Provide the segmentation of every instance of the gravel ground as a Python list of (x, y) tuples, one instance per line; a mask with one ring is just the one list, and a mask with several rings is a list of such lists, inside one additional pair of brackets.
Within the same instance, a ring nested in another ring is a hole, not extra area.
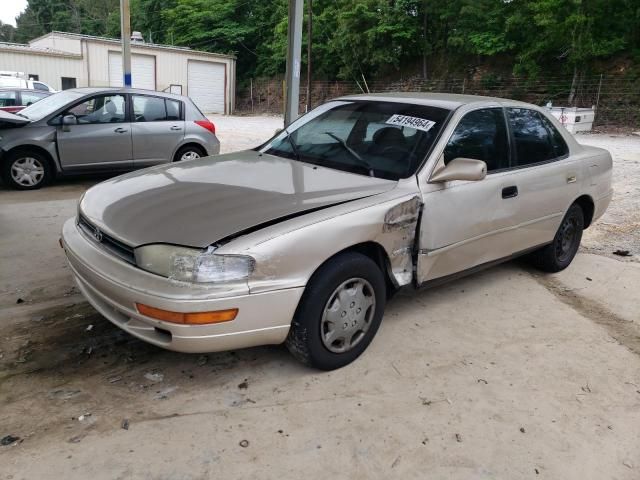
[[(640, 476), (640, 280), (638, 237), (640, 138), (600, 135), (579, 136), (581, 142), (609, 148), (614, 156), (615, 197), (607, 214), (585, 233), (583, 249), (569, 269), (555, 275), (542, 275), (521, 262), (512, 262), (431, 290), (401, 293), (390, 302), (378, 334), (365, 354), (354, 364), (334, 372), (315, 372), (300, 365), (281, 347), (266, 347), (209, 355), (177, 354), (145, 344), (119, 330), (88, 305), (76, 289), (57, 241), (61, 224), (74, 213), (79, 195), (100, 178), (66, 179), (37, 192), (0, 191), (0, 480), (57, 478), (74, 479), (130, 479), (377, 478), (490, 479), (637, 480)], [(280, 117), (213, 117), (225, 152), (253, 147), (268, 139), (283, 124)], [(610, 254), (616, 248), (630, 249), (635, 256), (623, 259)]]
[(599, 221), (585, 232), (582, 246), (584, 251), (607, 255), (611, 255), (614, 250), (627, 250), (633, 253), (633, 257), (627, 257), (627, 261), (640, 262), (640, 135), (630, 135), (582, 134), (577, 136), (577, 140), (583, 144), (604, 148), (610, 151), (614, 159), (614, 173), (613, 177), (614, 197), (607, 211)]

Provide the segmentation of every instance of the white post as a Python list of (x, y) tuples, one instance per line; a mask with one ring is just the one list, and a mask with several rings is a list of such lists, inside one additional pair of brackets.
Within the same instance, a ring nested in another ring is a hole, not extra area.
[(130, 28), (130, 13), (129, 0), (120, 0), (121, 30), (122, 56), (123, 84), (126, 87), (132, 87), (131, 62), (131, 58), (130, 39), (131, 35)]
[(286, 96), (284, 125), (287, 126), (298, 117), (301, 57), (302, 32), (303, 12), (303, 0), (289, 0), (287, 60), (286, 67)]

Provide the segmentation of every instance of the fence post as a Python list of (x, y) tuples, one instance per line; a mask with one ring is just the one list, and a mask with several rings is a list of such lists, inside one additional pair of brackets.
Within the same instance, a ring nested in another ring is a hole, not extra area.
[(594, 124), (596, 123), (596, 119), (598, 115), (599, 103), (603, 78), (603, 74), (601, 74), (600, 77), (595, 106), (594, 111)]
[(251, 109), (252, 113), (254, 112), (254, 108), (253, 89), (253, 80), (251, 77), (250, 82), (250, 91)]
[(466, 86), (466, 77), (463, 78), (462, 90), (462, 94), (466, 93), (465, 92)]

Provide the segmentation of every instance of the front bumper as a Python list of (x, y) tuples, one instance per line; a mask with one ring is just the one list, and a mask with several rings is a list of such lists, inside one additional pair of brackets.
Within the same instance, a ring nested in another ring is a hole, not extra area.
[[(94, 308), (114, 324), (132, 335), (157, 346), (176, 351), (192, 353), (215, 352), (268, 344), (280, 344), (286, 339), (294, 313), (303, 291), (303, 287), (278, 290), (253, 294), (243, 293), (218, 287), (209, 288), (174, 282), (139, 269), (112, 255), (90, 240), (81, 232), (72, 217), (63, 226), (62, 241), (71, 269), (81, 291)], [(170, 311), (183, 312), (211, 311), (239, 308), (238, 316), (233, 321), (208, 325), (183, 325), (166, 322), (147, 317), (137, 312), (135, 302)]]

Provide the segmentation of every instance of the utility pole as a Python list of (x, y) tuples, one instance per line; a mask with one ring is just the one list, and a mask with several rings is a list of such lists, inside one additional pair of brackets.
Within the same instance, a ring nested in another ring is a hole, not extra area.
[(130, 28), (130, 9), (129, 0), (120, 0), (121, 32), (122, 54), (123, 86), (128, 87), (132, 87), (131, 62), (131, 56), (130, 39), (131, 35)]
[(307, 61), (307, 79), (306, 112), (310, 111), (312, 107), (312, 97), (311, 99), (312, 91), (312, 36), (313, 30), (312, 26), (313, 18), (313, 13), (312, 8), (313, 0), (307, 0), (308, 6), (308, 30)]
[(303, 0), (289, 0), (288, 17), (288, 38), (287, 51), (286, 74), (286, 97), (284, 117), (285, 128), (298, 117), (299, 105), (300, 75), (302, 32), (303, 6)]

